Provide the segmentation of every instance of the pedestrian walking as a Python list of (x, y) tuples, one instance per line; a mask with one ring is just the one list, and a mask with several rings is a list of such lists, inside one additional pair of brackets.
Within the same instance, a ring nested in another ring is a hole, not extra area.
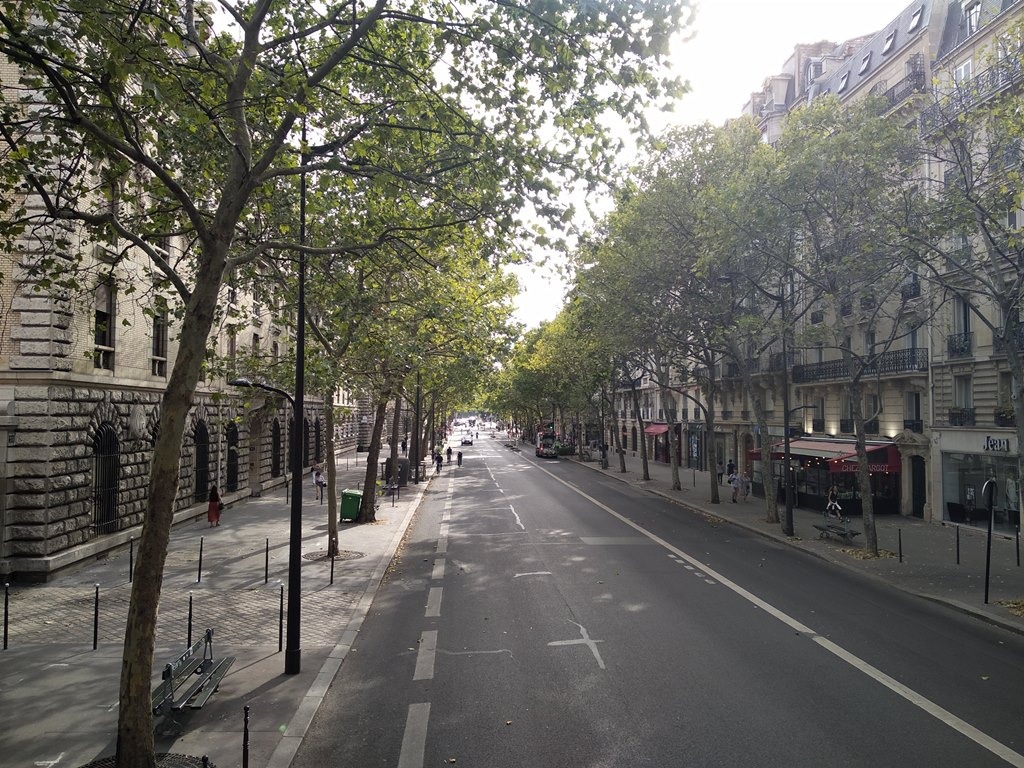
[(718, 460), (716, 469), (717, 473), (718, 484), (721, 485), (723, 484), (724, 471), (724, 467), (722, 462)]
[(407, 441), (403, 439), (400, 444), (401, 450), (402, 455), (405, 455), (407, 451)]
[(734, 472), (729, 475), (728, 482), (732, 489), (732, 503), (738, 503), (738, 496), (740, 488), (740, 477)]
[(829, 489), (827, 493), (826, 516), (840, 518), (841, 507), (838, 502), (838, 488), (836, 484), (833, 484)]
[(741, 490), (742, 498), (745, 504), (751, 491), (752, 482), (749, 473), (741, 477)]
[(216, 484), (210, 490), (208, 500), (208, 517), (209, 527), (219, 526), (221, 513), (224, 506), (220, 496)]
[(435, 460), (435, 474), (440, 474), (442, 468), (443, 462), (443, 457), (439, 450), (435, 455), (434, 462)]
[(728, 477), (733, 475), (736, 471), (736, 466), (733, 460), (730, 459), (727, 464), (726, 469), (726, 476)]
[(446, 453), (447, 459), (447, 464), (449, 465), (451, 464), (453, 452), (451, 447), (449, 446), (447, 449)]
[(314, 484), (317, 490), (320, 503), (323, 504), (324, 491), (326, 484), (326, 480), (324, 474), (320, 469), (316, 469), (314, 473)]
[(462, 465), (463, 459), (463, 455), (461, 451), (457, 451), (457, 464), (460, 468)]

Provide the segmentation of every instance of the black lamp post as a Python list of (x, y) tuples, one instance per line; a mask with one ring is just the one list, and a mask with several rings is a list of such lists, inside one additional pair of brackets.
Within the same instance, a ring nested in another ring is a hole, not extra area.
[(289, 547), (287, 620), (284, 673), (290, 675), (301, 672), (301, 644), (300, 640), (301, 598), (302, 489), (301, 443), (305, 438), (303, 414), (304, 410), (305, 281), (306, 199), (306, 122), (303, 116), (301, 135), (300, 166), (300, 223), (298, 263), (298, 287), (296, 335), (295, 382), (294, 397), (283, 390), (266, 384), (242, 378), (229, 381), (230, 385), (256, 388), (281, 395), (291, 403), (293, 408), (294, 430), (290, 453), (294, 488), (291, 497)]

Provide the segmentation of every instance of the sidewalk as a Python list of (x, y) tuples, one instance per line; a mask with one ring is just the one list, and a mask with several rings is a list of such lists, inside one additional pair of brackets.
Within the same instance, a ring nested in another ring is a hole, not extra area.
[[(988, 605), (984, 603), (985, 583), (986, 529), (971, 526), (929, 522), (902, 516), (883, 515), (875, 517), (879, 548), (884, 551), (879, 559), (863, 557), (863, 535), (857, 536), (851, 545), (835, 539), (821, 539), (814, 525), (822, 523), (821, 511), (794, 508), (794, 537), (783, 536), (780, 523), (765, 523), (766, 511), (763, 498), (750, 496), (746, 502), (731, 503), (731, 488), (724, 484), (719, 487), (720, 504), (711, 504), (710, 473), (680, 468), (681, 491), (672, 490), (670, 465), (649, 461), (649, 481), (642, 480), (642, 458), (626, 451), (626, 474), (621, 473), (617, 455), (610, 453), (608, 470), (601, 470), (598, 462), (584, 462), (585, 466), (668, 499), (684, 507), (710, 515), (803, 550), (835, 564), (872, 576), (900, 589), (939, 602), (1012, 631), (1024, 634), (1024, 617), (1012, 613), (1004, 603), (1024, 600), (1024, 569), (1018, 565), (1018, 542), (1015, 537), (993, 535)], [(863, 533), (863, 520), (853, 516), (849, 528)], [(959, 542), (959, 565), (957, 561), (957, 538)]]
[[(193, 643), (201, 638), (207, 626), (214, 629), (214, 655), (237, 657), (230, 671), (203, 709), (178, 712), (157, 740), (157, 752), (177, 756), (167, 764), (198, 766), (205, 754), (217, 768), (241, 767), (245, 724), (243, 707), (249, 706), (249, 766), (287, 768), (325, 692), (353, 643), (430, 479), (400, 489), (399, 498), (381, 497), (375, 524), (339, 523), (339, 556), (332, 566), (327, 556), (327, 505), (320, 502), (307, 472), (303, 488), (301, 667), (300, 674), (284, 675), (284, 653), (277, 651), (288, 569), (289, 508), (283, 488), (258, 498), (247, 498), (226, 506), (220, 527), (209, 528), (203, 504), (196, 520), (174, 526), (165, 569), (154, 657), (154, 683), (158, 682), (161, 668), (187, 645), (191, 609)], [(29, 768), (36, 766), (82, 766), (114, 754), (123, 634), (130, 592), (128, 549), (69, 569), (47, 584), (10, 585), (8, 649), (0, 652), (0, 743), (5, 765)], [(338, 457), (337, 490), (362, 487), (366, 456), (354, 454)]]

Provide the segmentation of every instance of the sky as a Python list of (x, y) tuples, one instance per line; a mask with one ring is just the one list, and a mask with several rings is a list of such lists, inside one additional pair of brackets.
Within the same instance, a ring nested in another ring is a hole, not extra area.
[[(779, 73), (796, 44), (816, 42), (823, 39), (838, 42), (878, 31), (910, 4), (911, 0), (860, 0), (853, 2), (838, 0), (696, 0), (697, 14), (690, 39), (677, 44), (673, 52), (673, 66), (690, 84), (690, 92), (683, 97), (666, 125), (683, 125), (708, 121), (716, 125), (739, 115), (751, 93), (759, 90), (766, 77)], [(553, 318), (561, 308), (565, 284), (551, 267), (541, 270), (524, 267), (517, 270), (523, 289), (516, 303), (516, 319), (530, 328)], [(659, 114), (648, 118), (659, 123), (665, 118)]]

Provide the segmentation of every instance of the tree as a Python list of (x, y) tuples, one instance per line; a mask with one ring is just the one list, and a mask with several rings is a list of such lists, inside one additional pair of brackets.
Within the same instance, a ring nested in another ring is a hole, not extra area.
[[(156, 0), (138, 6), (109, 6), (88, 0), (0, 1), (0, 50), (19, 70), (19, 83), (5, 94), (0, 123), (5, 148), (0, 169), (8, 189), (27, 190), (6, 199), (3, 233), (6, 252), (19, 252), (27, 228), (51, 233), (33, 255), (28, 277), (58, 301), (75, 283), (89, 241), (112, 247), (117, 263), (145, 257), (180, 297), (180, 345), (162, 403), (139, 559), (144, 571), (134, 580), (125, 640), (118, 728), (118, 765), (148, 768), (154, 764), (149, 688), (156, 618), (178, 477), (178, 453), (225, 277), (272, 250), (272, 235), (284, 232), (273, 213), (298, 172), (293, 136), (304, 115), (318, 138), (312, 166), (333, 171), (355, 200), (369, 187), (388, 188), (407, 201), (427, 196), (448, 199), (452, 216), (486, 216), (496, 234), (515, 225), (517, 213), (528, 200), (542, 213), (559, 213), (548, 194), (579, 168), (592, 180), (609, 174), (616, 148), (601, 120), (609, 110), (636, 126), (644, 104), (677, 93), (677, 83), (658, 64), (673, 31), (690, 10), (684, 0), (651, 4), (501, 4), (476, 7), (424, 2), (413, 8), (380, 0), (362, 6), (271, 0), (222, 5), (221, 17), (205, 2)], [(470, 166), (477, 172), (472, 192), (445, 184), (450, 170)]]

